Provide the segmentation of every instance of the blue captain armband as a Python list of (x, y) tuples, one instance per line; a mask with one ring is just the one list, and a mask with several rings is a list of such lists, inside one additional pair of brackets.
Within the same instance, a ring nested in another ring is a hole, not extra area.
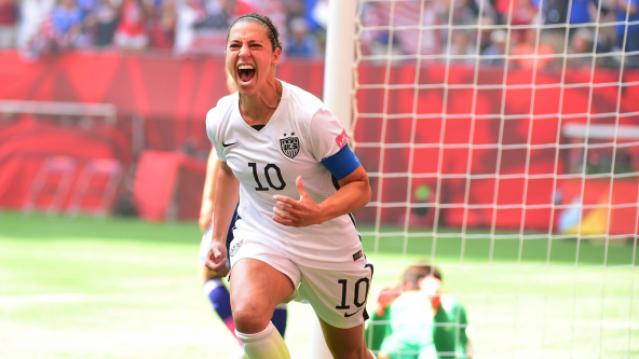
[(360, 161), (355, 154), (347, 144), (338, 151), (338, 152), (331, 156), (326, 158), (322, 159), (321, 163), (328, 169), (335, 178), (339, 180), (345, 177), (351, 173), (361, 165)]

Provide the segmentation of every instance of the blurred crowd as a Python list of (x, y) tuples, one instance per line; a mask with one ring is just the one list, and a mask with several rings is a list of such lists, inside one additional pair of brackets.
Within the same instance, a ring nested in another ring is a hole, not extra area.
[[(365, 56), (386, 55), (390, 53), (397, 59), (419, 57), (421, 61), (447, 61), (474, 64), (480, 55), (482, 64), (502, 65), (508, 55), (514, 64), (523, 67), (559, 67), (565, 62), (567, 66), (639, 66), (639, 0), (402, 0), (395, 1), (363, 0), (359, 12), (359, 52)], [(286, 57), (319, 58), (323, 56), (328, 6), (328, 0), (0, 0), (0, 48), (17, 47), (30, 57), (74, 49), (118, 49), (132, 51), (153, 49), (170, 50), (177, 54), (209, 53), (214, 54), (223, 53), (227, 26), (238, 15), (255, 11), (269, 16), (280, 30)]]
[(549, 68), (556, 67), (568, 66), (619, 66), (623, 63), (626, 67), (639, 65), (639, 0), (424, 0), (420, 1), (386, 2), (369, 2), (363, 10), (360, 37), (362, 41), (361, 52), (373, 59), (377, 55), (391, 53), (397, 58), (409, 58), (417, 53), (422, 62), (434, 60), (475, 65), (479, 56), (482, 64), (502, 65), (507, 57), (512, 65), (528, 68), (535, 67)]
[(312, 58), (320, 56), (325, 23), (320, 21), (327, 17), (320, 13), (327, 8), (326, 1), (320, 0), (0, 0), (0, 49), (18, 47), (29, 57), (69, 50), (85, 50), (116, 49), (126, 51), (159, 50), (170, 50), (177, 54), (202, 53), (220, 53), (224, 52), (227, 27), (234, 18), (242, 14), (257, 12), (268, 15), (281, 32), (281, 37), (286, 46), (287, 56)]

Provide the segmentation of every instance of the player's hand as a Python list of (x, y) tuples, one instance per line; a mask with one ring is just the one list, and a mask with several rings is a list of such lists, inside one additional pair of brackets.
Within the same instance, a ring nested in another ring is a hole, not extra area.
[(221, 278), (227, 275), (229, 271), (229, 267), (227, 259), (227, 252), (225, 244), (220, 241), (213, 240), (210, 247), (205, 265), (209, 270), (210, 276)]
[(273, 220), (278, 223), (289, 226), (300, 227), (322, 223), (321, 211), (319, 206), (305, 190), (303, 186), (301, 175), (296, 178), (296, 186), (300, 196), (299, 200), (287, 196), (277, 195), (272, 196), (276, 202), (273, 212), (274, 213)]

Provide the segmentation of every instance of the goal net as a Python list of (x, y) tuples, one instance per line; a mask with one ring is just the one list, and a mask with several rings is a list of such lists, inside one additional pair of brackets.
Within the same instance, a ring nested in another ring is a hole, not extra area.
[(466, 306), (473, 349), (476, 358), (631, 358), (639, 353), (639, 293), (637, 259), (639, 224), (639, 37), (639, 10), (635, 1), (583, 1), (525, 0), (521, 1), (455, 0), (358, 0), (357, 5), (351, 127), (356, 150), (370, 176), (374, 199), (357, 214), (368, 253), (377, 261), (394, 263), (395, 272), (376, 272), (376, 286), (396, 284), (403, 268), (416, 260), (430, 260), (442, 268), (445, 287)]

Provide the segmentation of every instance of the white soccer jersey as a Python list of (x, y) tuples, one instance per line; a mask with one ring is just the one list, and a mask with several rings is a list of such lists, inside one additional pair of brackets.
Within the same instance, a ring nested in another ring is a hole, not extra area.
[(239, 96), (236, 92), (223, 98), (207, 114), (206, 123), (207, 133), (217, 151), (219, 158), (227, 163), (240, 183), (240, 202), (234, 235), (236, 239), (249, 238), (258, 238), (298, 262), (308, 266), (338, 268), (340, 263), (351, 263), (362, 255), (362, 248), (357, 231), (349, 215), (343, 215), (320, 224), (303, 227), (285, 226), (273, 221), (274, 194), (300, 198), (294, 182), (299, 175), (307, 192), (318, 202), (337, 192), (331, 174), (320, 161), (335, 154), (345, 146), (348, 138), (341, 124), (324, 106), (318, 98), (294, 85), (283, 82), (282, 100), (267, 124), (260, 130), (251, 127), (243, 119), (239, 110)]

